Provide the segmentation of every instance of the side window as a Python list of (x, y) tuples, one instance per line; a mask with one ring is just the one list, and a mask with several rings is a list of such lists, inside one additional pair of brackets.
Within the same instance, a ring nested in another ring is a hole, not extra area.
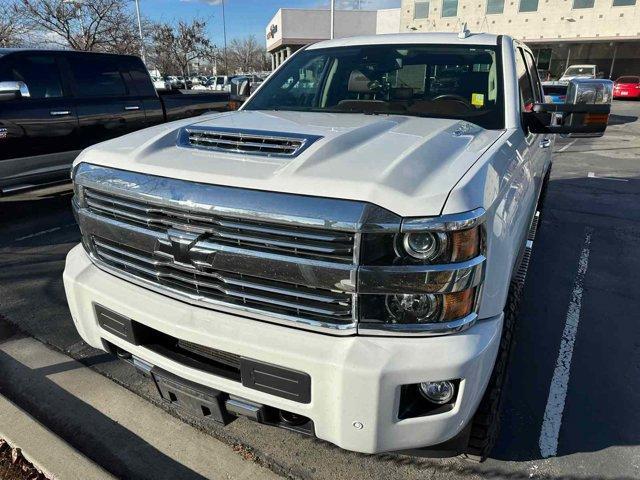
[(2, 80), (22, 81), (27, 85), (31, 98), (35, 99), (52, 98), (59, 98), (64, 96), (59, 68), (55, 57), (42, 55), (21, 55), (8, 58), (8, 64)]
[(130, 57), (123, 57), (121, 61), (121, 67), (122, 71), (127, 72), (129, 84), (132, 90), (131, 94), (145, 96), (156, 96), (156, 91), (147, 70), (139, 59)]
[(516, 73), (518, 81), (522, 111), (531, 111), (536, 100), (535, 99), (534, 93), (527, 70), (526, 65), (522, 56), (522, 50), (518, 48), (515, 52), (516, 64)]
[(535, 61), (530, 52), (526, 51), (523, 51), (525, 59), (526, 64), (534, 87), (534, 95), (537, 103), (543, 103), (542, 85), (539, 76)]
[(100, 55), (73, 55), (68, 59), (71, 69), (78, 91), (78, 96), (83, 97), (94, 97), (117, 96), (126, 95), (127, 92), (125, 84), (116, 62), (113, 57), (109, 57)]

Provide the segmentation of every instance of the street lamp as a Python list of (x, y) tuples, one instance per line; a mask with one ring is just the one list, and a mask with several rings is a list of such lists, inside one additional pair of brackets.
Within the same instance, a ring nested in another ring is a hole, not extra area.
[(142, 31), (141, 20), (139, 2), (139, 0), (135, 0), (136, 11), (138, 27), (138, 30), (141, 43), (141, 53), (142, 59), (146, 66), (146, 59), (144, 43)]
[(222, 3), (222, 8), (223, 28), (224, 50), (223, 49), (224, 63), (225, 75), (229, 75), (228, 69), (227, 54), (227, 42), (226, 29), (225, 8), (225, 4), (224, 0), (222, 0), (221, 5)]

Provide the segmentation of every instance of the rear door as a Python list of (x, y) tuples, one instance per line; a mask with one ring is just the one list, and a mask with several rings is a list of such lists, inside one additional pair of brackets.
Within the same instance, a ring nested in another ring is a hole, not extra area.
[(72, 98), (60, 70), (59, 57), (56, 53), (18, 52), (4, 56), (0, 65), (0, 81), (23, 81), (29, 90), (29, 97), (0, 101), (0, 177), (6, 185), (8, 179), (16, 180), (20, 177), (35, 175), (44, 175), (65, 170), (73, 160), (79, 148), (77, 131), (78, 122)]
[(126, 134), (137, 129), (140, 124), (144, 122), (144, 111), (142, 103), (135, 98), (130, 98), (130, 93), (119, 64), (119, 57), (112, 55), (69, 53), (66, 58), (75, 96), (75, 103), (78, 117), (81, 145), (85, 147)]
[(128, 56), (123, 56), (119, 58), (121, 71), (127, 84), (129, 92), (127, 104), (125, 107), (131, 115), (127, 119), (127, 130), (133, 131), (164, 122), (164, 113), (162, 108), (162, 104), (148, 72), (144, 64), (138, 57)]

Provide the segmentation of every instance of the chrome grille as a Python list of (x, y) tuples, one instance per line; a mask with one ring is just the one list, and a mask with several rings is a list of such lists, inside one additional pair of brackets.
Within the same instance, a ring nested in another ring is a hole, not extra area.
[(224, 245), (230, 245), (255, 250), (276, 252), (305, 258), (326, 259), (343, 263), (352, 263), (354, 259), (354, 234), (335, 231), (250, 221), (245, 219), (225, 217), (172, 208), (89, 189), (85, 189), (85, 199), (89, 210), (96, 214), (116, 219), (125, 223), (163, 230), (171, 228), (206, 234), (209, 240)]
[(242, 153), (259, 154), (273, 156), (294, 157), (319, 137), (307, 136), (286, 133), (284, 134), (258, 131), (254, 130), (242, 130), (199, 128), (190, 127), (183, 130), (179, 144), (202, 149)]
[(109, 266), (180, 294), (189, 296), (194, 299), (214, 304), (220, 302), (292, 317), (298, 317), (324, 322), (348, 324), (352, 322), (352, 298), (351, 294), (274, 281), (206, 268), (198, 268), (169, 260), (155, 258), (154, 254), (101, 238), (93, 236), (92, 241), (94, 254), (98, 260)]

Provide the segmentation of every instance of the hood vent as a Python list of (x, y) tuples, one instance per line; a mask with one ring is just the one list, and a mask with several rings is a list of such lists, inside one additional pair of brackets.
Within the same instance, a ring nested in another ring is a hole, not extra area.
[(190, 127), (182, 130), (179, 139), (179, 146), (209, 150), (234, 153), (241, 153), (279, 157), (294, 157), (298, 155), (315, 141), (322, 137), (317, 136), (256, 130), (243, 130), (223, 128)]

